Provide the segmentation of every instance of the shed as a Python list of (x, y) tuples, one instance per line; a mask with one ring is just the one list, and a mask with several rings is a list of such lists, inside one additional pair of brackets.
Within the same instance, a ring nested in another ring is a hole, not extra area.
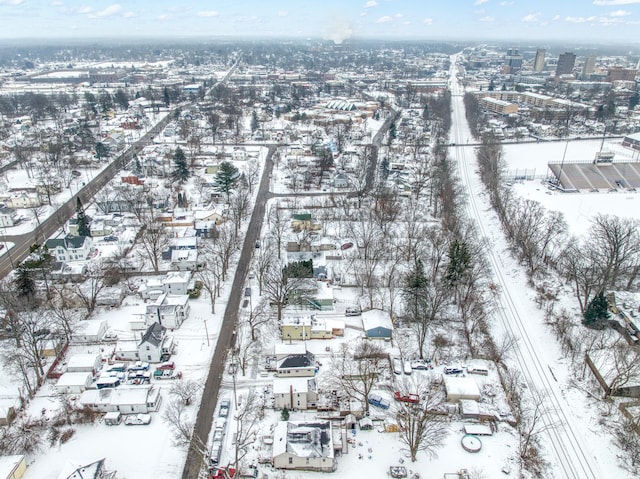
[(91, 343), (98, 342), (105, 336), (107, 329), (107, 320), (84, 320), (79, 322), (72, 336), (72, 340), (75, 342), (84, 343)]
[(480, 415), (479, 404), (474, 400), (464, 399), (460, 399), (460, 409), (462, 418), (467, 419), (479, 419)]
[(361, 317), (366, 337), (370, 339), (392, 339), (393, 325), (388, 313), (381, 310), (374, 309), (366, 312), (363, 312)]
[(102, 356), (98, 353), (83, 353), (79, 354), (76, 354), (70, 357), (67, 363), (67, 373), (76, 372), (88, 372), (94, 375), (101, 369), (102, 363)]
[(445, 389), (447, 396), (447, 402), (457, 402), (463, 399), (476, 400), (480, 400), (480, 390), (474, 378), (470, 377), (458, 377), (446, 375), (443, 375)]
[(56, 389), (59, 394), (79, 394), (88, 389), (94, 379), (91, 372), (68, 372), (61, 375), (56, 384)]
[(24, 455), (12, 455), (10, 456), (0, 456), (0, 479), (20, 479), (24, 476), (27, 467)]

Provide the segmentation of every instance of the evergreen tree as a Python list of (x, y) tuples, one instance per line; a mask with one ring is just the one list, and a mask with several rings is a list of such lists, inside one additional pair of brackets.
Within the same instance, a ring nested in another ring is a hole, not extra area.
[(86, 216), (80, 197), (77, 197), (76, 206), (76, 215), (78, 227), (78, 236), (84, 236), (89, 237), (91, 236), (89, 224), (89, 218)]
[(170, 106), (170, 97), (169, 92), (167, 87), (165, 86), (163, 91), (163, 95), (165, 106), (168, 107)]
[(254, 110), (252, 113), (251, 124), (251, 128), (252, 132), (255, 132), (259, 127), (259, 123), (256, 111)]
[(591, 301), (586, 308), (584, 315), (584, 325), (589, 327), (598, 328), (598, 329), (604, 327), (606, 320), (610, 317), (608, 300), (605, 297), (603, 292), (599, 292)]
[(469, 250), (466, 242), (456, 239), (450, 245), (448, 254), (449, 262), (445, 277), (447, 282), (450, 287), (455, 287), (463, 278), (470, 266), (471, 258)]
[(36, 288), (35, 281), (33, 277), (33, 270), (25, 267), (21, 264), (15, 271), (15, 276), (13, 280), (13, 284), (16, 290), (16, 294), (17, 298), (25, 302), (25, 304), (31, 305), (34, 303)]
[(99, 160), (108, 156), (109, 152), (109, 148), (101, 142), (96, 142), (95, 147), (96, 156)]
[(289, 411), (287, 407), (284, 407), (281, 413), (281, 417), (282, 421), (288, 421), (290, 416), (290, 415)]
[(174, 168), (172, 172), (171, 177), (172, 181), (175, 182), (183, 183), (189, 178), (190, 174), (187, 163), (185, 155), (182, 149), (179, 147), (175, 150), (173, 162)]
[(488, 89), (488, 91), (494, 91), (495, 89), (495, 84), (493, 78), (490, 82)]
[(223, 161), (219, 166), (218, 170), (214, 179), (214, 190), (220, 193), (225, 193), (228, 199), (230, 193), (236, 186), (240, 177), (239, 170), (231, 163), (227, 161)]
[(417, 259), (412, 270), (408, 273), (402, 293), (407, 307), (407, 312), (410, 318), (410, 321), (418, 321), (424, 308), (423, 306), (423, 302), (425, 295), (425, 290), (428, 286), (429, 282), (424, 270), (423, 262), (419, 259)]
[(142, 166), (138, 156), (134, 154), (133, 159), (133, 172), (137, 177), (142, 176)]

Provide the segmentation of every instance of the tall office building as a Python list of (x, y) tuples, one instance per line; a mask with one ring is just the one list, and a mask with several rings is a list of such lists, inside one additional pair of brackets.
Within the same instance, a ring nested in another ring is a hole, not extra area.
[(582, 78), (584, 79), (588, 79), (589, 75), (590, 75), (595, 72), (596, 57), (595, 55), (591, 55), (586, 58), (583, 68), (582, 73)]
[(559, 56), (556, 71), (556, 76), (558, 76), (567, 74), (571, 74), (575, 65), (576, 56), (574, 53), (566, 52)]
[(522, 66), (523, 61), (523, 57), (520, 53), (518, 48), (509, 48), (505, 57), (504, 65), (509, 68), (509, 72), (520, 70)]
[(545, 57), (546, 51), (543, 49), (538, 49), (536, 52), (533, 69), (536, 72), (541, 72), (544, 70), (545, 62)]

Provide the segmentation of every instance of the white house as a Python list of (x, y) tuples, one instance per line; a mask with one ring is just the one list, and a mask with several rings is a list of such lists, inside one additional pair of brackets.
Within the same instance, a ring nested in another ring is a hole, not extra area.
[(101, 369), (102, 363), (102, 356), (98, 353), (79, 353), (81, 354), (76, 354), (70, 357), (67, 362), (67, 373), (76, 372), (88, 372), (94, 375)]
[(39, 206), (43, 204), (42, 200), (38, 194), (36, 193), (19, 192), (9, 197), (5, 202), (7, 207), (16, 209), (19, 208), (31, 208)]
[(275, 409), (284, 409), (285, 407), (289, 409), (304, 410), (315, 408), (318, 399), (317, 386), (315, 378), (276, 378), (273, 383), (274, 405)]
[(190, 287), (192, 273), (189, 271), (176, 271), (167, 273), (166, 277), (161, 281), (162, 287), (165, 293), (172, 295), (187, 295)]
[(140, 358), (138, 346), (138, 342), (133, 340), (118, 340), (116, 346), (114, 350), (114, 356), (116, 360), (121, 361), (136, 361), (140, 360)]
[(49, 239), (45, 243), (50, 252), (55, 256), (57, 261), (61, 262), (74, 261), (83, 261), (87, 259), (92, 250), (93, 243), (91, 237), (79, 236), (69, 236), (59, 239)]
[(87, 390), (93, 381), (93, 375), (89, 372), (66, 372), (59, 378), (56, 384), (56, 389), (59, 394), (79, 394)]
[(281, 421), (275, 426), (273, 441), (273, 467), (280, 469), (290, 469), (326, 472), (333, 472), (336, 468), (336, 464), (332, 434), (331, 422), (319, 420), (314, 422), (289, 422)]
[(169, 358), (174, 350), (173, 338), (166, 335), (166, 328), (159, 323), (155, 322), (149, 326), (138, 345), (138, 351), (139, 359), (154, 363), (161, 362)]
[(166, 328), (172, 329), (179, 328), (183, 321), (189, 316), (190, 310), (189, 299), (188, 295), (171, 296), (166, 293), (161, 294), (154, 303), (147, 305), (145, 315), (147, 325), (149, 326), (157, 322)]
[(314, 356), (311, 352), (307, 352), (302, 355), (290, 355), (277, 362), (276, 371), (276, 377), (314, 377), (316, 372), (317, 365)]
[(160, 405), (161, 400), (160, 389), (154, 386), (146, 385), (130, 386), (122, 386), (115, 388), (93, 389), (86, 390), (81, 396), (79, 400), (80, 404), (87, 407), (96, 412), (120, 412), (124, 414), (146, 413), (157, 411)]
[(87, 343), (93, 343), (98, 342), (105, 336), (107, 329), (107, 320), (83, 320), (78, 323), (72, 335), (72, 339), (74, 342)]
[(187, 249), (183, 250), (171, 250), (171, 267), (178, 270), (193, 271), (197, 269), (198, 265), (198, 251), (193, 249)]

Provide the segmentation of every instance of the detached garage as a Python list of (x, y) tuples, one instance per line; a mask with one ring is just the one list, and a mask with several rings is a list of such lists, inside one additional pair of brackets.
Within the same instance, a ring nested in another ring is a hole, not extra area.
[(363, 328), (368, 339), (392, 339), (393, 325), (388, 313), (381, 310), (370, 310), (372, 311), (363, 312), (361, 317), (362, 317)]
[(87, 390), (94, 378), (90, 372), (67, 372), (61, 376), (56, 384), (56, 389), (59, 394), (80, 394)]
[(444, 384), (447, 397), (447, 402), (457, 402), (461, 400), (474, 400), (476, 401), (480, 399), (480, 390), (474, 378), (468, 377), (459, 377), (444, 375)]
[(84, 343), (96, 343), (102, 340), (107, 331), (107, 320), (84, 320), (79, 322), (72, 336), (72, 340), (75, 342)]

